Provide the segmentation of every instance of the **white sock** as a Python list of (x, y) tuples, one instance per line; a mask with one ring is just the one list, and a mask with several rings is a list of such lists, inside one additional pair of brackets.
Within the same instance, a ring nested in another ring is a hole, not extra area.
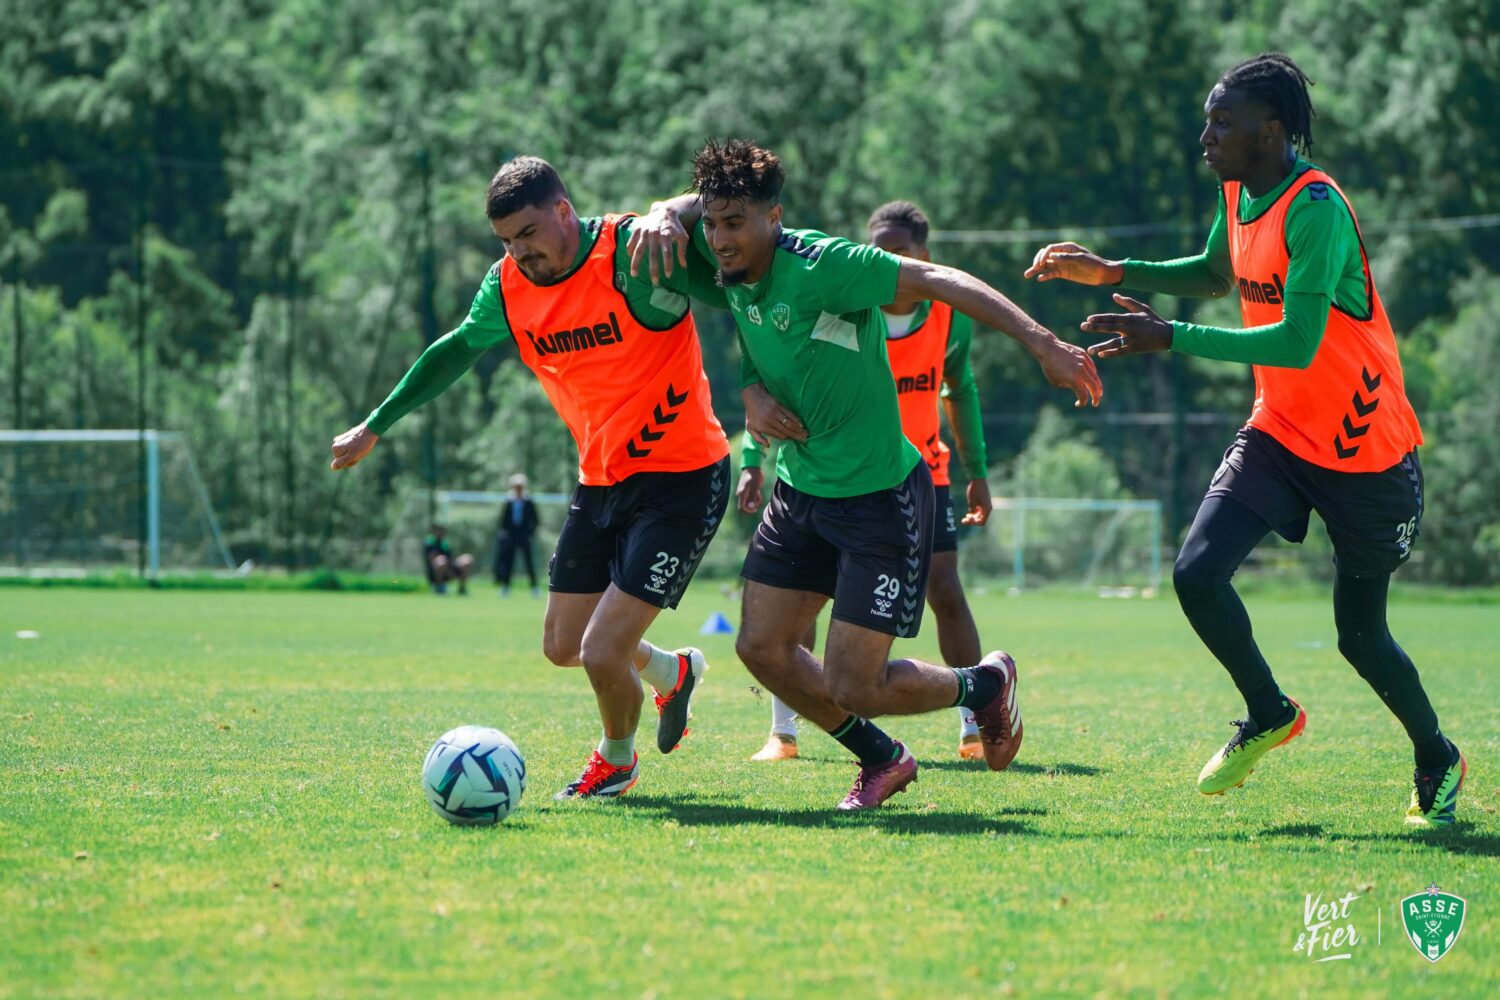
[(630, 765), (635, 758), (634, 743), (634, 734), (623, 739), (614, 740), (604, 736), (601, 740), (597, 751), (609, 763), (616, 766), (625, 767)]
[(640, 677), (664, 696), (675, 690), (678, 681), (680, 660), (677, 653), (660, 649), (648, 643), (650, 652), (647, 664), (639, 669)]
[(787, 736), (795, 739), (798, 731), (797, 722), (798, 715), (791, 707), (773, 695), (773, 720), (771, 731), (773, 735)]
[(970, 709), (959, 707), (958, 712), (960, 717), (961, 729), (961, 738), (966, 736), (977, 735), (979, 731), (976, 719), (974, 714)]

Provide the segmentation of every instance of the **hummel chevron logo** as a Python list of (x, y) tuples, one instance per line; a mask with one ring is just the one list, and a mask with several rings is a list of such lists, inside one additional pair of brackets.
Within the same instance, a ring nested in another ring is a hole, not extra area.
[(627, 442), (627, 454), (634, 458), (643, 458), (651, 454), (652, 449), (643, 446), (647, 443), (658, 441), (665, 436), (666, 431), (660, 428), (677, 420), (678, 413), (674, 411), (687, 401), (690, 394), (687, 390), (678, 395), (670, 383), (666, 389), (665, 400), (668, 409), (664, 410), (660, 402), (654, 406), (652, 424), (643, 424), (638, 436), (643, 445), (639, 446), (632, 440)]
[[(1378, 373), (1372, 376), (1367, 369), (1362, 367), (1361, 378), (1366, 393), (1372, 397), (1367, 402), (1357, 386), (1351, 400), (1351, 405), (1356, 416), (1360, 418), (1368, 418), (1378, 409), (1380, 401), (1374, 394), (1381, 384), (1384, 375)], [(1340, 459), (1346, 460), (1354, 457), (1359, 452), (1359, 445), (1353, 444), (1354, 439), (1364, 436), (1369, 430), (1371, 423), (1355, 424), (1348, 413), (1342, 419), (1343, 435), (1335, 434), (1334, 444), (1336, 453)], [(1345, 444), (1345, 438), (1349, 439), (1349, 444)]]

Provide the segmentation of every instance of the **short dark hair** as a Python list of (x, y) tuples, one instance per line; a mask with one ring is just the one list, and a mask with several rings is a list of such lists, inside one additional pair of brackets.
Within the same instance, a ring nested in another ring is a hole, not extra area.
[(745, 140), (729, 139), (722, 141), (712, 140), (693, 158), (693, 189), (706, 201), (738, 199), (769, 205), (777, 204), (786, 177), (778, 156)]
[(525, 208), (551, 206), (557, 199), (568, 197), (568, 192), (559, 174), (546, 160), (532, 156), (518, 156), (503, 164), (490, 182), (486, 200), (486, 217), (492, 220), (503, 218)]
[(1272, 52), (1262, 54), (1232, 67), (1219, 78), (1218, 84), (1225, 89), (1239, 90), (1269, 108), (1273, 117), (1282, 123), (1287, 138), (1303, 155), (1309, 155), (1313, 144), (1312, 120), (1315, 116), (1308, 89), (1312, 82), (1290, 57), (1282, 53)]
[(869, 218), (866, 229), (872, 233), (880, 226), (897, 226), (906, 230), (917, 245), (925, 247), (930, 229), (930, 224), (926, 215), (912, 202), (899, 200), (886, 203), (878, 207)]

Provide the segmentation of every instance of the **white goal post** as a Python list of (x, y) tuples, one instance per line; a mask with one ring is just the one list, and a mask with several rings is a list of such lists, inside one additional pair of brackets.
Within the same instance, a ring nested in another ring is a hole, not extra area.
[(1043, 586), (1081, 587), (1095, 590), (1102, 596), (1152, 596), (1160, 591), (1162, 572), (1162, 506), (1159, 500), (1126, 500), (1074, 498), (996, 498), (988, 527), (969, 535), (962, 544), (960, 564), (968, 577), (1002, 579), (1008, 575), (1013, 594)]
[(73, 571), (143, 562), (151, 578), (168, 569), (195, 570), (235, 568), (188, 442), (177, 433), (154, 430), (77, 430), (0, 430), (0, 565), (17, 571)]

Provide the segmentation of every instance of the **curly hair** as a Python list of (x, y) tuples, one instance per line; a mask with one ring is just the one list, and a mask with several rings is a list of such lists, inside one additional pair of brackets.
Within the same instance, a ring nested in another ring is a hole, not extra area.
[(1275, 119), (1281, 122), (1289, 141), (1304, 155), (1309, 155), (1313, 144), (1312, 120), (1315, 116), (1308, 89), (1312, 82), (1301, 68), (1286, 54), (1272, 52), (1244, 61), (1225, 72), (1217, 82), (1224, 89), (1239, 90), (1268, 107)]
[(906, 230), (915, 244), (925, 247), (930, 229), (930, 224), (926, 215), (912, 202), (899, 200), (886, 203), (878, 207), (869, 218), (866, 229), (873, 233), (878, 227), (896, 226)]
[(728, 139), (723, 141), (711, 140), (693, 159), (693, 190), (699, 193), (705, 202), (738, 199), (768, 205), (777, 204), (786, 177), (778, 156), (746, 140)]

